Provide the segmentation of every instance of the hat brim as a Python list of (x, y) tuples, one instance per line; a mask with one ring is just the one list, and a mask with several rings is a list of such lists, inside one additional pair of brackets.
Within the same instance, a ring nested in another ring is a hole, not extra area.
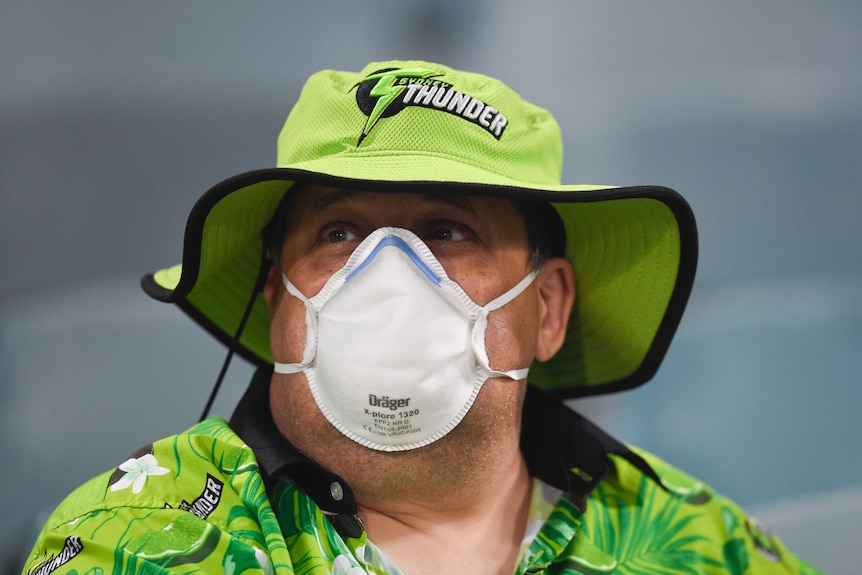
[[(697, 259), (697, 235), (694, 217), (687, 202), (675, 191), (661, 186), (616, 187), (583, 185), (533, 186), (446, 159), (420, 156), (393, 163), (391, 157), (380, 160), (388, 167), (405, 163), (411, 167), (402, 173), (387, 171), (387, 181), (379, 180), (382, 167), (366, 156), (362, 161), (343, 162), (334, 170), (331, 159), (246, 172), (220, 182), (203, 195), (191, 211), (186, 228), (182, 264), (146, 275), (141, 282), (145, 292), (159, 301), (174, 303), (226, 345), (232, 346), (237, 327), (251, 297), (259, 272), (262, 249), (261, 231), (271, 219), (281, 199), (296, 181), (366, 191), (431, 193), (439, 191), (548, 202), (559, 212), (567, 232), (567, 254), (575, 270), (577, 294), (563, 349), (551, 360), (531, 366), (529, 381), (561, 398), (573, 398), (633, 388), (652, 378), (665, 355), (685, 308), (693, 283)], [(254, 364), (262, 366), (273, 363), (269, 347), (269, 311), (259, 293), (235, 351)], [(417, 182), (417, 173), (429, 176)]]

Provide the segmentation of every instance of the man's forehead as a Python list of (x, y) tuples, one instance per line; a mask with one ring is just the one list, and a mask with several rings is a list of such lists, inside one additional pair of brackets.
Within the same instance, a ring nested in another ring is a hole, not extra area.
[(377, 192), (311, 185), (299, 185), (293, 193), (295, 197), (294, 205), (301, 207), (302, 211), (308, 210), (316, 212), (334, 205), (371, 204), (389, 202), (396, 198), (401, 201), (406, 208), (425, 206), (441, 206), (453, 208), (481, 219), (486, 219), (488, 207), (498, 203), (511, 205), (508, 200), (441, 191), (427, 192)]

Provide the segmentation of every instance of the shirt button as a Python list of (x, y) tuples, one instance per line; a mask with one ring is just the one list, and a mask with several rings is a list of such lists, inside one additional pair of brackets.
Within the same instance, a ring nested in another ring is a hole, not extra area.
[(336, 501), (341, 501), (344, 495), (342, 487), (340, 483), (336, 481), (333, 481), (330, 486), (330, 491), (332, 498)]

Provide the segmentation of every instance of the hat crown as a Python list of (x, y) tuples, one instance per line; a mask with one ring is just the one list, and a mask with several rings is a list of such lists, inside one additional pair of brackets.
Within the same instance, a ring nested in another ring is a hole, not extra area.
[[(562, 164), (562, 141), (558, 124), (549, 112), (525, 101), (515, 92), (496, 79), (422, 61), (388, 61), (372, 63), (359, 73), (324, 71), (315, 74), (306, 82), (299, 99), (286, 121), (278, 140), (277, 167), (298, 167), (336, 157), (361, 159), (365, 162), (385, 162), (390, 171), (394, 164), (401, 173), (393, 173), (386, 179), (412, 181), (437, 179), (432, 172), (411, 168), (410, 158), (437, 158), (449, 160), (531, 186), (556, 185), (560, 183)], [(394, 156), (405, 160), (396, 164), (391, 163)]]

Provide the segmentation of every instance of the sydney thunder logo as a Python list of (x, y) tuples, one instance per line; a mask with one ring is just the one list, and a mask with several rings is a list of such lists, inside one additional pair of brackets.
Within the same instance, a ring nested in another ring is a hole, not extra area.
[(356, 100), (360, 109), (368, 118), (358, 139), (357, 146), (361, 144), (381, 118), (393, 116), (409, 106), (417, 106), (442, 111), (462, 118), (479, 126), (496, 138), (500, 138), (508, 122), (506, 116), (496, 109), (483, 101), (454, 89), (453, 85), (439, 79), (442, 74), (434, 70), (421, 68), (381, 70), (368, 76), (356, 86)]

